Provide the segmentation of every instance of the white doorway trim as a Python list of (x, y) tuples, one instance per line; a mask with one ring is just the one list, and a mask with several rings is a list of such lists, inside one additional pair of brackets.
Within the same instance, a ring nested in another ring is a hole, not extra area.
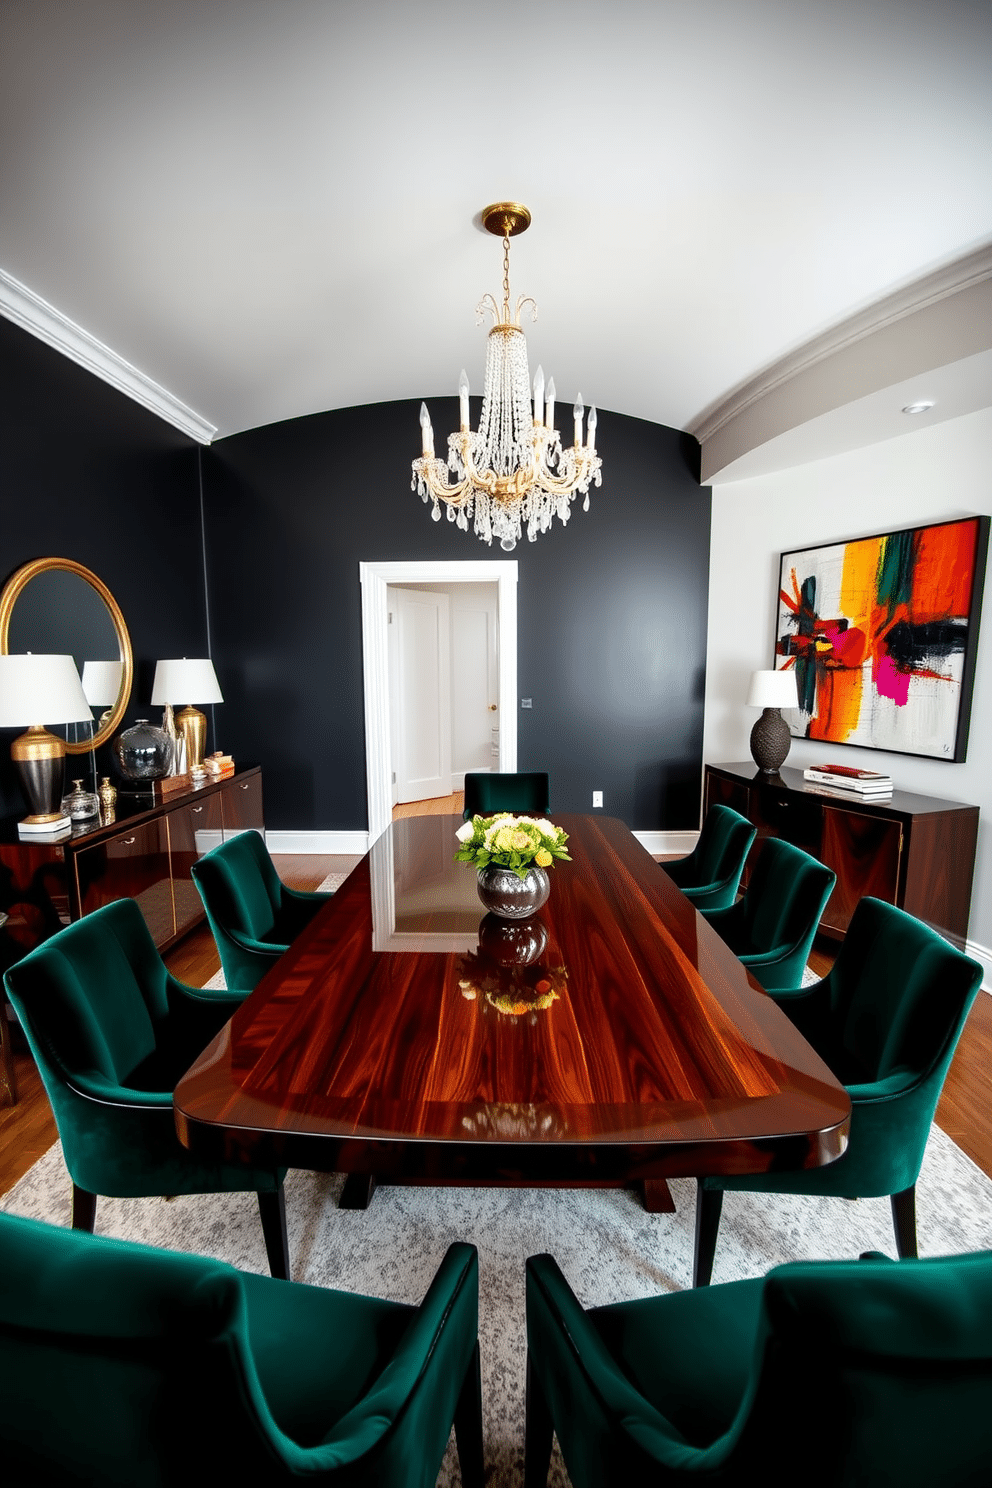
[(500, 771), (517, 770), (517, 628), (516, 595), (518, 568), (517, 560), (360, 562), (367, 779), (368, 787), (368, 841), (370, 847), (392, 821), (388, 655), (388, 585), (407, 583), (497, 583), (500, 756)]

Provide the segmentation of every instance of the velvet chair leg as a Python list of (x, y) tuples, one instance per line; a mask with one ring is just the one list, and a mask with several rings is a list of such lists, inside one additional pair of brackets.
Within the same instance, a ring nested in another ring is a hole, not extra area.
[(702, 1181), (697, 1179), (697, 1195), (695, 1229), (693, 1277), (693, 1287), (707, 1286), (710, 1281), (723, 1203), (723, 1191), (704, 1188)]
[(454, 1426), (463, 1488), (484, 1488), (484, 1467), (480, 1353), (477, 1341), (460, 1392), (454, 1419)]
[(900, 1259), (914, 1258), (918, 1256), (915, 1194), (915, 1185), (908, 1189), (890, 1196), (890, 1201), (898, 1255)]
[(97, 1200), (97, 1196), (73, 1184), (72, 1195), (72, 1228), (92, 1233), (94, 1229)]
[(258, 1196), (259, 1210), (271, 1276), (276, 1279), (290, 1280), (288, 1237), (286, 1223), (284, 1188), (281, 1183), (275, 1191), (259, 1191)]
[(544, 1394), (528, 1353), (526, 1372), (525, 1439), (524, 1488), (546, 1488), (550, 1463), (554, 1432), (553, 1423)]

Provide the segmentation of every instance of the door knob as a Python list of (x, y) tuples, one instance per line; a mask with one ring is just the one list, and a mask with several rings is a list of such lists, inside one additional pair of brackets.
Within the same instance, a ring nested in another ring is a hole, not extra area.
[(494, 712), (498, 710), (498, 705), (494, 704), (489, 704), (489, 711)]

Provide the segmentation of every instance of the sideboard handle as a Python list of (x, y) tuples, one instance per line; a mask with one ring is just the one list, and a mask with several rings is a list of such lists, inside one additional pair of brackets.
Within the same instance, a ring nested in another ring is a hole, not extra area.
[(201, 805), (202, 806), (192, 808), (193, 813), (196, 814), (202, 813), (205, 808)]
[(136, 836), (131, 836), (123, 839), (123, 845), (133, 845), (136, 840)]
[(249, 784), (246, 781), (245, 783), (241, 783), (240, 787), (242, 790), (246, 790), (249, 788)]

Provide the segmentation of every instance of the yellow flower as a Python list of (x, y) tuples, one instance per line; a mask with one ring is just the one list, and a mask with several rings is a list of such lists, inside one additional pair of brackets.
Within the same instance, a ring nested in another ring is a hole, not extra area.
[(542, 847), (536, 852), (534, 862), (540, 867), (545, 868), (551, 865), (553, 860), (551, 853)]
[(516, 850), (521, 851), (526, 849), (531, 845), (529, 836), (526, 831), (521, 830), (517, 830), (512, 833), (512, 847)]

